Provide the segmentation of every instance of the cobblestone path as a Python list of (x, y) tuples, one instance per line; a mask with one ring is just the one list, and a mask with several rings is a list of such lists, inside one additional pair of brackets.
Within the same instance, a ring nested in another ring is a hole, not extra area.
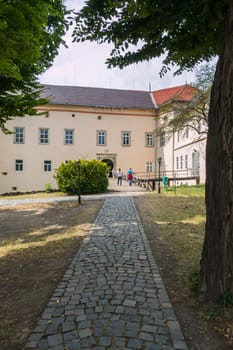
[(25, 350), (45, 349), (52, 350), (69, 350), (90, 349), (99, 350), (112, 349), (133, 350), (137, 349), (156, 350), (188, 350), (181, 329), (167, 295), (156, 264), (152, 255), (131, 196), (122, 197), (116, 196), (106, 199), (89, 235), (75, 257), (44, 311), (38, 323), (25, 346)]

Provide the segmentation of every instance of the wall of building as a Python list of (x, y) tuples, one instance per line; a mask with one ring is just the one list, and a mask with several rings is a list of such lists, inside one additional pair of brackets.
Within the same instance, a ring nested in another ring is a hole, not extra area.
[[(157, 137), (157, 159), (161, 156), (161, 174), (168, 177), (175, 178), (182, 178), (194, 176), (198, 177), (201, 184), (205, 184), (206, 174), (206, 170), (205, 166), (206, 162), (206, 133), (202, 134), (198, 134), (195, 130), (190, 127), (182, 129), (184, 130), (177, 131), (169, 135), (165, 136), (165, 144), (161, 147), (160, 141), (160, 137)], [(196, 183), (196, 179), (192, 180), (186, 179), (182, 179), (172, 183), (177, 185), (186, 184), (188, 185)], [(157, 120), (157, 129), (162, 125), (164, 115), (161, 115)], [(174, 116), (173, 112), (169, 112), (166, 118), (173, 118)], [(207, 127), (203, 126), (203, 130)], [(158, 163), (157, 168), (158, 170)]]
[[(14, 144), (14, 135), (5, 135), (1, 132), (0, 145), (2, 150), (0, 158), (0, 193), (4, 193), (17, 191), (22, 192), (44, 190), (47, 183), (52, 183), (52, 188), (56, 189), (57, 185), (54, 176), (56, 170), (62, 162), (67, 160), (90, 159), (112, 159), (116, 169), (120, 167), (126, 173), (129, 166), (136, 172), (142, 172), (146, 171), (146, 162), (152, 162), (155, 168), (155, 147), (145, 147), (145, 132), (154, 132), (155, 126), (155, 111), (149, 110), (111, 109), (87, 107), (49, 105), (44, 108), (49, 111), (48, 116), (44, 116), (16, 118), (7, 123), (7, 127), (12, 130), (16, 127), (23, 127), (25, 131), (25, 144)], [(49, 128), (49, 144), (39, 144), (39, 128)], [(131, 134), (131, 146), (121, 146), (121, 131), (129, 131)], [(74, 139), (74, 143), (70, 145), (64, 144), (64, 129), (73, 130)], [(97, 131), (102, 130), (106, 131), (106, 145), (97, 145)], [(49, 159), (52, 163), (52, 172), (44, 172), (44, 161)], [(23, 171), (15, 171), (15, 162), (17, 159), (22, 160), (24, 165)]]

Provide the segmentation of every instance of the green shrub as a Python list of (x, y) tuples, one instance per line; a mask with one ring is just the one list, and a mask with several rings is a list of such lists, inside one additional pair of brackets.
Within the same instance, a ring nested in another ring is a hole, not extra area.
[(44, 189), (46, 193), (48, 193), (52, 192), (52, 184), (50, 183), (46, 183)]
[[(81, 194), (102, 193), (107, 191), (108, 184), (108, 180), (107, 175), (109, 170), (106, 164), (98, 160), (80, 160), (80, 190)], [(70, 160), (60, 165), (56, 172), (55, 177), (60, 191), (65, 192), (72, 195), (78, 194), (79, 188), (79, 171), (77, 161), (73, 160), (73, 161)]]

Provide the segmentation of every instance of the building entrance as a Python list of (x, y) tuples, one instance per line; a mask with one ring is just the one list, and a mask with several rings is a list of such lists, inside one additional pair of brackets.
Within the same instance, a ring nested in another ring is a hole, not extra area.
[(108, 165), (109, 169), (109, 177), (112, 177), (113, 176), (112, 171), (114, 166), (113, 165), (113, 161), (109, 159), (102, 159), (102, 162), (106, 163)]
[(111, 177), (113, 176), (113, 172), (112, 172), (116, 167), (116, 154), (104, 153), (98, 153), (97, 155), (97, 159), (100, 160), (108, 165), (109, 169), (109, 177)]

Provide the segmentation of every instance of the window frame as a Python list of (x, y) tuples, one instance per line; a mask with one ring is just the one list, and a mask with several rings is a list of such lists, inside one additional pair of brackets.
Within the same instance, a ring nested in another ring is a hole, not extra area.
[(176, 169), (179, 170), (179, 156), (176, 156)]
[[(39, 144), (44, 145), (48, 145), (49, 143), (49, 128), (39, 128)], [(45, 133), (46, 131), (47, 135), (43, 134), (44, 131)]]
[[(24, 144), (25, 142), (25, 128), (23, 127), (14, 127), (14, 144)], [(21, 131), (20, 135), (18, 135), (18, 132), (20, 129)]]
[(105, 130), (97, 130), (96, 133), (96, 140), (97, 146), (106, 146), (107, 144), (107, 131)]
[[(124, 147), (130, 147), (131, 145), (131, 131), (121, 131), (121, 146)], [(127, 142), (125, 141), (128, 140)]]
[(50, 160), (44, 160), (44, 172), (47, 172), (45, 173), (50, 172), (52, 171), (52, 161)]
[(154, 136), (153, 132), (146, 132), (145, 135), (145, 146), (148, 147), (154, 147)]
[(159, 141), (160, 147), (166, 146), (165, 145), (165, 140), (166, 142), (165, 137), (165, 133), (164, 133), (160, 135)]
[(15, 162), (15, 171), (18, 172), (22, 172), (24, 169), (24, 163), (23, 159), (16, 159)]
[(74, 129), (64, 129), (64, 144), (67, 145), (73, 145), (74, 143)]
[(146, 164), (146, 172), (148, 173), (152, 173), (153, 171), (153, 162), (151, 161), (147, 161)]
[(181, 155), (180, 158), (180, 169), (183, 170), (183, 164), (184, 158), (183, 160), (183, 155)]
[(188, 169), (188, 154), (185, 154), (185, 169)]

